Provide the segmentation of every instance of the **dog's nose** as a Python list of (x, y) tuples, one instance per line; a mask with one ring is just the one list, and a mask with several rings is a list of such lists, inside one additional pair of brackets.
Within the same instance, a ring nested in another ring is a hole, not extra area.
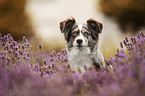
[(80, 44), (84, 41), (82, 39), (78, 39), (76, 42), (79, 44)]

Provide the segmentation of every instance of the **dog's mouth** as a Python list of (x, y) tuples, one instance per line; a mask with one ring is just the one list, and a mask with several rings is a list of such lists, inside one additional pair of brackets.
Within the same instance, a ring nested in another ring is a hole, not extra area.
[(76, 47), (83, 47), (85, 46), (79, 45)]
[(85, 48), (86, 46), (81, 45), (77, 45), (76, 47), (81, 48)]

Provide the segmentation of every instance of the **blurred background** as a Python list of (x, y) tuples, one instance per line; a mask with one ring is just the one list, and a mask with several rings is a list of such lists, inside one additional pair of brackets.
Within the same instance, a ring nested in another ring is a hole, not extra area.
[(57, 51), (57, 52), (65, 48), (65, 42), (63, 36), (60, 31), (59, 28), (59, 23), (64, 20), (71, 17), (71, 16), (75, 18), (78, 23), (86, 23), (87, 19), (92, 18), (93, 18), (103, 23), (104, 26), (103, 31), (100, 37), (100, 49), (107, 60), (110, 56), (114, 56), (115, 52), (116, 52), (116, 48), (119, 48), (119, 42), (123, 40), (127, 35), (128, 37), (137, 35), (140, 31), (144, 31), (145, 29), (145, 0), (0, 0), (0, 31), (3, 35), (6, 34), (10, 33), (15, 39), (16, 40), (21, 41), (23, 36), (26, 36), (29, 40), (32, 46), (38, 46), (38, 44), (42, 44), (43, 48), (48, 52), (52, 51), (53, 50)]

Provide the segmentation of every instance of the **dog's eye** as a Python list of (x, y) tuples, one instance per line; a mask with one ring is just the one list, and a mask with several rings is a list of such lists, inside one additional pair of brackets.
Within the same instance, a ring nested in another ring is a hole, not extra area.
[(74, 36), (76, 36), (78, 34), (75, 32), (71, 34)]
[(89, 35), (88, 32), (84, 32), (84, 35), (87, 36)]

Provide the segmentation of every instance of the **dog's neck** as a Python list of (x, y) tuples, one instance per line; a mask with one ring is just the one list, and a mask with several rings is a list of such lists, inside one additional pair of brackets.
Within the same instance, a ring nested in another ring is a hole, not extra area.
[(91, 53), (93, 54), (97, 54), (98, 53), (95, 53), (99, 51), (98, 44), (97, 42), (94, 47), (91, 49)]
[[(99, 51), (98, 45), (98, 41), (96, 44), (91, 47), (88, 47), (82, 49), (76, 48), (74, 49), (77, 49), (81, 51), (87, 49), (88, 48), (90, 51), (90, 53), (95, 54), (96, 54), (97, 51)], [(75, 47), (70, 47), (66, 46), (66, 50), (67, 52), (71, 52), (71, 50)]]

